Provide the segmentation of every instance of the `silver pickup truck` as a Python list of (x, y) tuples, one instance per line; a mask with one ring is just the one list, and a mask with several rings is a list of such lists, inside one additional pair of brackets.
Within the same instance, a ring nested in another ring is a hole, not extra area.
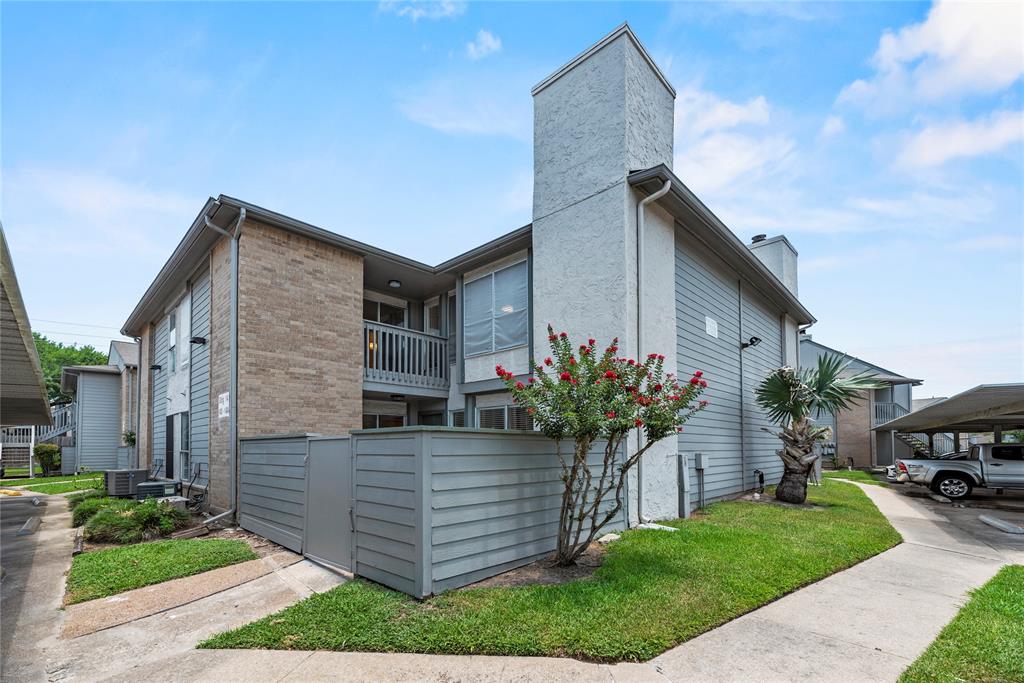
[(1008, 444), (985, 444), (971, 446), (968, 452), (960, 458), (898, 460), (896, 464), (897, 481), (927, 486), (935, 492), (954, 500), (967, 498), (975, 487), (998, 489), (1024, 489), (1024, 443)]

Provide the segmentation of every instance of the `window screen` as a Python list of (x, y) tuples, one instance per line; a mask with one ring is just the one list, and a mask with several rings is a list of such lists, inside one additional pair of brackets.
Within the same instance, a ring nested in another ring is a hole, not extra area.
[(470, 356), (518, 346), (528, 342), (528, 311), (529, 299), (526, 262), (522, 262), (467, 283), (464, 288), (464, 333), (465, 355)]
[(454, 363), (456, 355), (456, 310), (457, 312), (456, 300), (454, 296), (449, 296), (448, 303), (447, 328), (448, 348), (448, 359), (449, 363)]
[(456, 410), (451, 412), (451, 426), (456, 427), (465, 427), (465, 410)]
[(1024, 460), (1024, 447), (1020, 446), (993, 446), (992, 451), (992, 457), (997, 460), (1012, 461), (1020, 461)]
[(379, 424), (380, 428), (384, 428), (401, 427), (405, 426), (405, 416), (399, 415), (379, 415)]
[(505, 406), (490, 408), (482, 408), (478, 410), (479, 424), (479, 428), (494, 429), (505, 429)]
[(520, 406), (508, 406), (508, 428), (512, 430), (518, 430), (533, 431), (533, 422), (532, 417), (527, 413), (526, 408)]
[(378, 423), (377, 418), (379, 417), (375, 414), (364, 414), (362, 418), (362, 429), (374, 429), (378, 428)]

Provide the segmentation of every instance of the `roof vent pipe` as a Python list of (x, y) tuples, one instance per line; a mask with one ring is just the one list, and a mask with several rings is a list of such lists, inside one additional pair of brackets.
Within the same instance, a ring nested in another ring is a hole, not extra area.
[(765, 241), (768, 235), (765, 234), (758, 234), (752, 237), (751, 243), (754, 244)]

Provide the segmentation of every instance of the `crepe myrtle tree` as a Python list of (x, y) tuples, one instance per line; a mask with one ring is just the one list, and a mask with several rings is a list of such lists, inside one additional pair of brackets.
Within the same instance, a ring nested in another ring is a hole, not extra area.
[(765, 427), (761, 428), (782, 440), (782, 448), (777, 453), (783, 462), (784, 473), (775, 493), (777, 499), (784, 502), (802, 504), (806, 501), (808, 477), (820, 455), (814, 448), (817, 443), (827, 440), (832, 430), (827, 426), (815, 426), (812, 416), (821, 413), (835, 414), (856, 404), (862, 391), (881, 387), (868, 372), (848, 373), (849, 363), (838, 356), (830, 354), (819, 356), (817, 366), (800, 370), (785, 366), (769, 373), (755, 390), (756, 399), (770, 420), (779, 424), (779, 432)]
[[(681, 384), (673, 374), (664, 372), (664, 355), (650, 354), (643, 361), (618, 356), (617, 338), (601, 352), (593, 338), (575, 348), (565, 331), (557, 334), (548, 326), (551, 354), (540, 363), (532, 362), (535, 372), (526, 383), (516, 380), (511, 372), (499, 365), (495, 369), (510, 391), (515, 403), (524, 407), (541, 433), (556, 441), (564, 487), (561, 502), (556, 560), (559, 566), (571, 566), (598, 534), (623, 508), (622, 496), (627, 473), (654, 444), (683, 430), (683, 423), (709, 403), (699, 398), (708, 385), (700, 370)], [(632, 429), (642, 430), (644, 438), (633, 453), (620, 460), (620, 447)], [(604, 441), (602, 463), (587, 463), (595, 441)], [(574, 444), (571, 456), (563, 452), (562, 442), (571, 440)]]

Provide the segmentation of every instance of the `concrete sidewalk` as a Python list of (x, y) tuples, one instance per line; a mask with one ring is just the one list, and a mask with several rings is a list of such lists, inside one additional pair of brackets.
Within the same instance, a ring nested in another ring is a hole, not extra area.
[(566, 659), (366, 653), (191, 649), (198, 640), (227, 627), (241, 624), (295, 600), (295, 593), (282, 590), (282, 576), (273, 574), (175, 610), (62, 643), (61, 656), (49, 666), (50, 679), (106, 680), (275, 681), (621, 681), (895, 681), (904, 668), (924, 650), (965, 601), (967, 592), (990, 579), (1004, 563), (1022, 561), (1019, 547), (1002, 544), (998, 536), (981, 536), (963, 522), (952, 523), (940, 509), (879, 486), (861, 486), (904, 538), (903, 544), (717, 628), (642, 664), (601, 665)]

